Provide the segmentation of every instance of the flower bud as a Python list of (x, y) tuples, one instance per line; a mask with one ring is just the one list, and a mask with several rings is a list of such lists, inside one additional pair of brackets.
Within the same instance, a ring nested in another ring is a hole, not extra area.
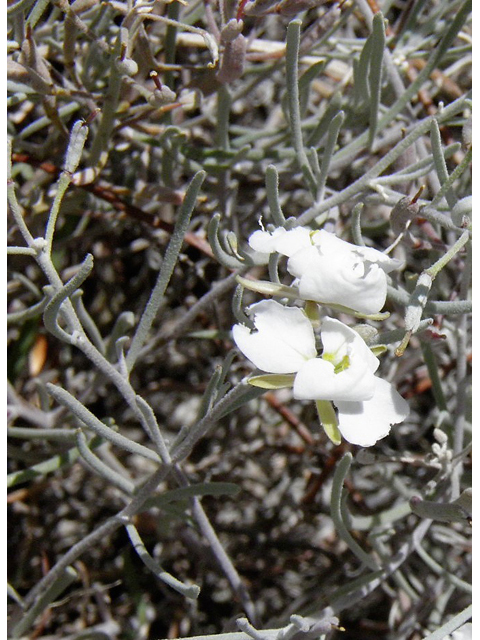
[(398, 201), (393, 208), (390, 215), (390, 225), (395, 235), (399, 235), (404, 232), (411, 221), (418, 215), (419, 205), (416, 201), (412, 203), (412, 198), (409, 196), (405, 196)]
[(115, 61), (115, 66), (118, 71), (123, 75), (128, 75), (126, 76), (133, 77), (138, 71), (138, 65), (133, 59), (129, 58), (117, 58)]
[(370, 325), (364, 324), (359, 324), (352, 328), (360, 335), (360, 336), (366, 343), (368, 346), (378, 335), (378, 330), (374, 327)]
[(240, 33), (234, 40), (226, 42), (221, 62), (219, 71), (216, 78), (222, 83), (228, 84), (241, 77), (243, 73), (245, 60), (246, 56), (247, 42), (246, 38)]
[(72, 129), (66, 155), (65, 166), (65, 171), (73, 174), (76, 170), (79, 164), (88, 133), (88, 128), (83, 121), (80, 120), (75, 123)]
[(49, 94), (53, 93), (53, 81), (46, 61), (39, 51), (37, 46), (34, 40), (31, 28), (27, 26), (26, 35), (21, 47), (20, 63), (28, 72), (30, 86), (36, 91), (41, 94)]
[(243, 20), (232, 19), (222, 28), (220, 38), (222, 43), (232, 42), (234, 40), (240, 35), (243, 28)]
[(456, 203), (451, 212), (452, 219), (455, 224), (462, 227), (468, 225), (468, 219), (471, 219), (472, 209), (472, 195), (467, 197), (463, 198)]
[(154, 90), (152, 94), (148, 99), (148, 101), (152, 106), (156, 107), (160, 107), (173, 102), (176, 100), (176, 93), (167, 86), (162, 84), (162, 87)]

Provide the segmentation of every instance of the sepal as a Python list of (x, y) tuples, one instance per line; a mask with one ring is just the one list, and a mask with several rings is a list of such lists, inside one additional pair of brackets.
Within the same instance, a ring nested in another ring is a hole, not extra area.
[(341, 444), (342, 438), (341, 434), (338, 428), (338, 420), (333, 406), (330, 401), (320, 400), (316, 400), (316, 406), (321, 425), (330, 441), (337, 446)]
[(278, 389), (292, 387), (294, 382), (295, 374), (265, 374), (263, 375), (253, 376), (248, 379), (248, 383), (250, 385), (268, 390), (276, 390)]

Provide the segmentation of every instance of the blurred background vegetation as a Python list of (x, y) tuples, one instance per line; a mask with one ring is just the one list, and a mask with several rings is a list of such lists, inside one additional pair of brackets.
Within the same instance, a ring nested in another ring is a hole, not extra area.
[[(57, 215), (51, 262), (65, 283), (90, 252), (95, 268), (82, 286), (82, 319), (108, 350), (122, 334), (130, 337), (154, 287), (189, 184), (200, 169), (206, 173), (180, 254), (150, 334), (130, 378), (131, 385), (151, 406), (167, 442), (196, 422), (212, 375), (230, 358), (224, 382), (237, 383), (251, 370), (242, 357), (231, 358), (232, 299), (238, 270), (265, 279), (268, 271), (241, 258), (249, 235), (262, 223), (275, 221), (275, 203), (284, 214), (351, 240), (386, 249), (410, 225), (395, 251), (407, 264), (392, 285), (388, 321), (372, 324), (381, 331), (402, 330), (406, 303), (417, 276), (444, 255), (468, 225), (471, 184), (471, 7), (462, 0), (233, 1), (21, 0), (8, 3), (8, 133), (12, 147), (11, 179), (22, 217), (33, 238), (42, 237), (61, 178), (71, 129), (81, 119), (90, 129), (79, 167), (75, 169)], [(201, 503), (250, 596), (245, 601), (236, 593), (194, 521), (188, 498), (137, 513), (134, 523), (148, 550), (170, 574), (201, 587), (199, 598), (189, 600), (158, 579), (141, 562), (122, 527), (90, 548), (74, 562), (77, 578), (24, 632), (28, 638), (156, 639), (236, 631), (235, 618), (245, 613), (245, 602), (253, 603), (258, 629), (286, 626), (290, 615), (318, 612), (362, 574), (361, 564), (332, 522), (330, 504), (333, 472), (345, 451), (358, 452), (350, 445), (333, 446), (318, 428), (313, 406), (296, 402), (285, 392), (268, 393), (225, 416), (195, 446), (181, 467), (192, 483), (234, 482), (239, 493), (206, 496)], [(388, 559), (412, 542), (426, 515), (434, 520), (398, 571), (338, 615), (343, 631), (331, 629), (328, 638), (418, 640), (468, 606), (471, 545), (469, 516), (437, 518), (434, 511), (412, 513), (411, 496), (449, 504), (471, 486), (470, 331), (468, 315), (470, 251), (467, 246), (435, 278), (430, 329), (412, 338), (401, 359), (389, 351), (382, 361), (382, 372), (411, 403), (411, 417), (374, 448), (372, 459), (354, 459), (354, 470), (345, 481), (345, 498), (356, 542)], [(32, 256), (12, 249), (8, 269), (9, 573), (11, 619), (18, 620), (25, 596), (65, 552), (124, 506), (126, 497), (80, 458), (74, 437), (78, 419), (46, 396), (46, 383), (60, 384), (102, 421), (112, 421), (129, 440), (149, 446), (148, 439), (125, 400), (82, 352), (51, 335), (43, 323), (45, 272)], [(120, 474), (139, 483), (154, 471), (156, 462), (98, 441), (98, 456)], [(8, 242), (13, 248), (26, 245), (16, 218), (8, 214)], [(418, 203), (393, 220), (391, 211), (402, 197), (412, 197), (423, 187)], [(273, 200), (265, 178), (277, 175), (278, 200)], [(176, 486), (169, 477), (159, 488), (166, 491)], [(351, 212), (361, 202), (361, 224)], [(440, 303), (466, 303), (454, 309)], [(412, 144), (398, 147), (412, 133)], [(245, 302), (257, 299), (245, 291)]]

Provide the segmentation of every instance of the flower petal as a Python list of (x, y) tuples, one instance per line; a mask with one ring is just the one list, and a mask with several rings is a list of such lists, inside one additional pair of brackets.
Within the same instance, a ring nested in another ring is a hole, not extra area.
[(244, 325), (234, 325), (232, 332), (236, 344), (242, 352), (257, 368), (270, 373), (295, 373), (309, 359), (317, 355), (312, 325), (302, 310), (296, 307), (287, 307), (273, 300), (268, 300), (251, 305), (250, 310), (253, 314), (254, 324), (257, 331), (253, 332)]
[(249, 237), (249, 244), (252, 249), (258, 252), (268, 254), (275, 252), (281, 253), (282, 255), (289, 256), (306, 247), (311, 246), (310, 233), (310, 229), (303, 227), (297, 227), (288, 231), (284, 228), (280, 227), (271, 232), (263, 231), (256, 231)]
[(296, 227), (279, 236), (276, 243), (276, 251), (284, 255), (289, 257), (302, 250), (312, 246), (310, 229), (303, 227)]
[(248, 241), (251, 248), (260, 253), (270, 254), (276, 251), (276, 244), (279, 236), (286, 233), (285, 228), (279, 228), (271, 233), (266, 231), (258, 230), (251, 234)]
[(335, 402), (338, 410), (339, 429), (345, 439), (351, 443), (365, 447), (374, 445), (379, 440), (388, 435), (392, 425), (402, 422), (409, 415), (409, 405), (400, 395), (389, 382), (379, 378), (375, 378), (376, 383), (375, 392), (371, 399), (363, 402), (349, 402), (339, 401)]
[(324, 255), (340, 254), (346, 255), (349, 254), (357, 257), (364, 261), (379, 265), (386, 273), (388, 273), (403, 266), (404, 263), (400, 260), (395, 259), (371, 247), (364, 247), (352, 244), (339, 238), (333, 234), (323, 230), (318, 230), (312, 234), (312, 240), (313, 244), (321, 247)]
[(377, 370), (380, 363), (378, 359), (372, 352), (360, 335), (353, 329), (336, 319), (325, 317), (322, 322), (321, 329), (321, 334), (324, 353), (331, 355), (335, 354), (334, 364), (340, 363), (345, 356), (349, 357), (352, 367), (357, 360), (362, 363), (373, 373)]
[(312, 246), (296, 252), (288, 261), (287, 268), (290, 273), (299, 280), (298, 284), (301, 297), (307, 300), (312, 300), (326, 304), (337, 304), (360, 312), (367, 315), (378, 313), (383, 307), (385, 303), (387, 290), (387, 282), (385, 272), (376, 264), (367, 264), (350, 253), (346, 254), (342, 251), (335, 254), (322, 254), (317, 246)]
[[(312, 300), (326, 304), (334, 304), (341, 305), (368, 315), (378, 313), (385, 304), (387, 289), (386, 273), (401, 266), (402, 263), (372, 248), (353, 245), (338, 238), (333, 234), (322, 230), (309, 233), (310, 245), (301, 244), (295, 253), (285, 254), (290, 256), (287, 266), (288, 271), (297, 279), (301, 297), (307, 300)], [(287, 233), (281, 237), (282, 244), (287, 241)]]
[(375, 375), (360, 363), (359, 366), (352, 365), (339, 373), (335, 373), (334, 364), (322, 358), (315, 358), (309, 360), (302, 365), (295, 378), (293, 389), (294, 398), (308, 400), (354, 401), (367, 400), (373, 396), (375, 389)]
[(377, 264), (380, 266), (385, 273), (389, 273), (394, 270), (402, 268), (404, 265), (404, 261), (393, 258), (371, 247), (356, 247), (356, 251), (363, 257), (365, 261)]

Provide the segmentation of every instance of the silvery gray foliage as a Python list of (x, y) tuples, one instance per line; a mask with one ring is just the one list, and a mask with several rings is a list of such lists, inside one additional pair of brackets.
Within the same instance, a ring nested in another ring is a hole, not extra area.
[[(8, 5), (8, 338), (9, 638), (209, 638), (216, 640), (302, 640), (367, 637), (371, 629), (386, 640), (460, 638), (471, 634), (471, 258), (471, 5), (470, 1), (399, 3), (380, 0), (375, 14), (369, 2), (212, 2), (16, 0)], [(311, 404), (294, 398), (289, 388), (251, 386), (252, 366), (233, 346), (232, 325), (255, 329), (247, 310), (265, 296), (306, 311), (316, 335), (312, 350), (321, 353), (320, 316), (301, 298), (285, 254), (255, 252), (247, 241), (255, 231), (300, 227), (329, 232), (367, 252), (371, 247), (404, 265), (387, 275), (385, 307), (376, 315), (364, 315), (345, 302), (327, 305), (328, 314), (356, 331), (380, 361), (379, 374), (409, 402), (410, 416), (368, 450), (326, 439)]]

